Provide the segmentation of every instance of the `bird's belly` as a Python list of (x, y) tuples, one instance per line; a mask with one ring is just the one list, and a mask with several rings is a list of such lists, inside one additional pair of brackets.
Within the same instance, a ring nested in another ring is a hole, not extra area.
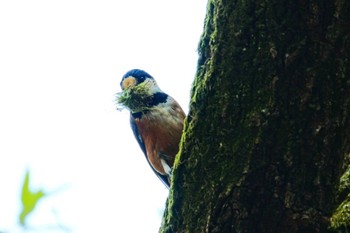
[(183, 126), (183, 117), (181, 116), (178, 117), (173, 115), (168, 112), (158, 112), (154, 111), (143, 115), (141, 119), (136, 119), (135, 122), (138, 128), (140, 134), (145, 145), (148, 159), (150, 163), (156, 171), (166, 176), (166, 172), (162, 164), (162, 160), (166, 162), (170, 168), (172, 167), (174, 160), (179, 148), (179, 144), (182, 132)]

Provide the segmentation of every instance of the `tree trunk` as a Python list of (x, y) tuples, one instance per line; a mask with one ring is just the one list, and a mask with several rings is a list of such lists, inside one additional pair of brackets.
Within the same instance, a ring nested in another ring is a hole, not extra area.
[[(350, 156), (350, 0), (295, 0), (240, 1), (212, 0), (208, 4), (205, 26), (199, 47), (198, 69), (192, 92), (191, 106), (173, 173), (173, 182), (160, 232), (187, 232), (191, 233), (208, 232), (279, 232), (328, 232), (333, 212), (341, 202), (347, 199), (350, 187), (345, 185), (341, 193), (337, 191), (340, 177), (346, 171)], [(350, 220), (348, 208), (347, 216), (341, 209), (341, 217), (333, 219), (338, 230), (345, 229)], [(345, 217), (344, 223), (338, 220)]]

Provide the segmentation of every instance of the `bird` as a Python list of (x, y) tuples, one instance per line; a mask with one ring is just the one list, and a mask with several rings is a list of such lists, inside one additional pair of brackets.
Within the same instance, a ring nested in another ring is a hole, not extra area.
[(129, 108), (130, 114), (130, 123), (133, 133), (151, 168), (162, 182), (169, 190), (172, 174), (172, 169), (175, 157), (179, 150), (179, 145), (181, 138), (184, 124), (185, 114), (178, 102), (172, 97), (161, 90), (152, 76), (143, 70), (137, 69), (132, 69), (123, 75), (120, 85), (122, 90), (125, 91), (139, 86), (147, 89), (147, 92), (150, 93), (149, 98), (143, 98), (139, 96), (132, 96), (129, 98), (138, 98), (137, 107)]

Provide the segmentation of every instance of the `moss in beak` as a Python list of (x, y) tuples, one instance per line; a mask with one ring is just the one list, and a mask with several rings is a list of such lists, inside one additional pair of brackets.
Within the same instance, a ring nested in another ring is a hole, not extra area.
[(117, 93), (116, 97), (117, 107), (118, 110), (121, 110), (125, 108), (134, 113), (144, 111), (150, 108), (149, 104), (152, 100), (153, 96), (153, 94), (150, 90), (150, 83), (146, 82), (144, 82), (135, 86), (131, 85), (127, 87), (121, 92)]

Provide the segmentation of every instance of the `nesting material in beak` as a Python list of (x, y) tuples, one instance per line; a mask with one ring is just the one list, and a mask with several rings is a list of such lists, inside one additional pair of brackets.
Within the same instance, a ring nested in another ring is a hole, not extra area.
[[(118, 93), (117, 94), (116, 103), (117, 101), (117, 109), (121, 110), (122, 109), (126, 108), (127, 109), (133, 113), (145, 111), (151, 107), (150, 104), (153, 98), (153, 94), (151, 91), (150, 87), (151, 83), (145, 82), (135, 85), (136, 81), (135, 79), (130, 77), (125, 79), (122, 84), (123, 90), (122, 92)], [(132, 83), (134, 79), (135, 83)]]

